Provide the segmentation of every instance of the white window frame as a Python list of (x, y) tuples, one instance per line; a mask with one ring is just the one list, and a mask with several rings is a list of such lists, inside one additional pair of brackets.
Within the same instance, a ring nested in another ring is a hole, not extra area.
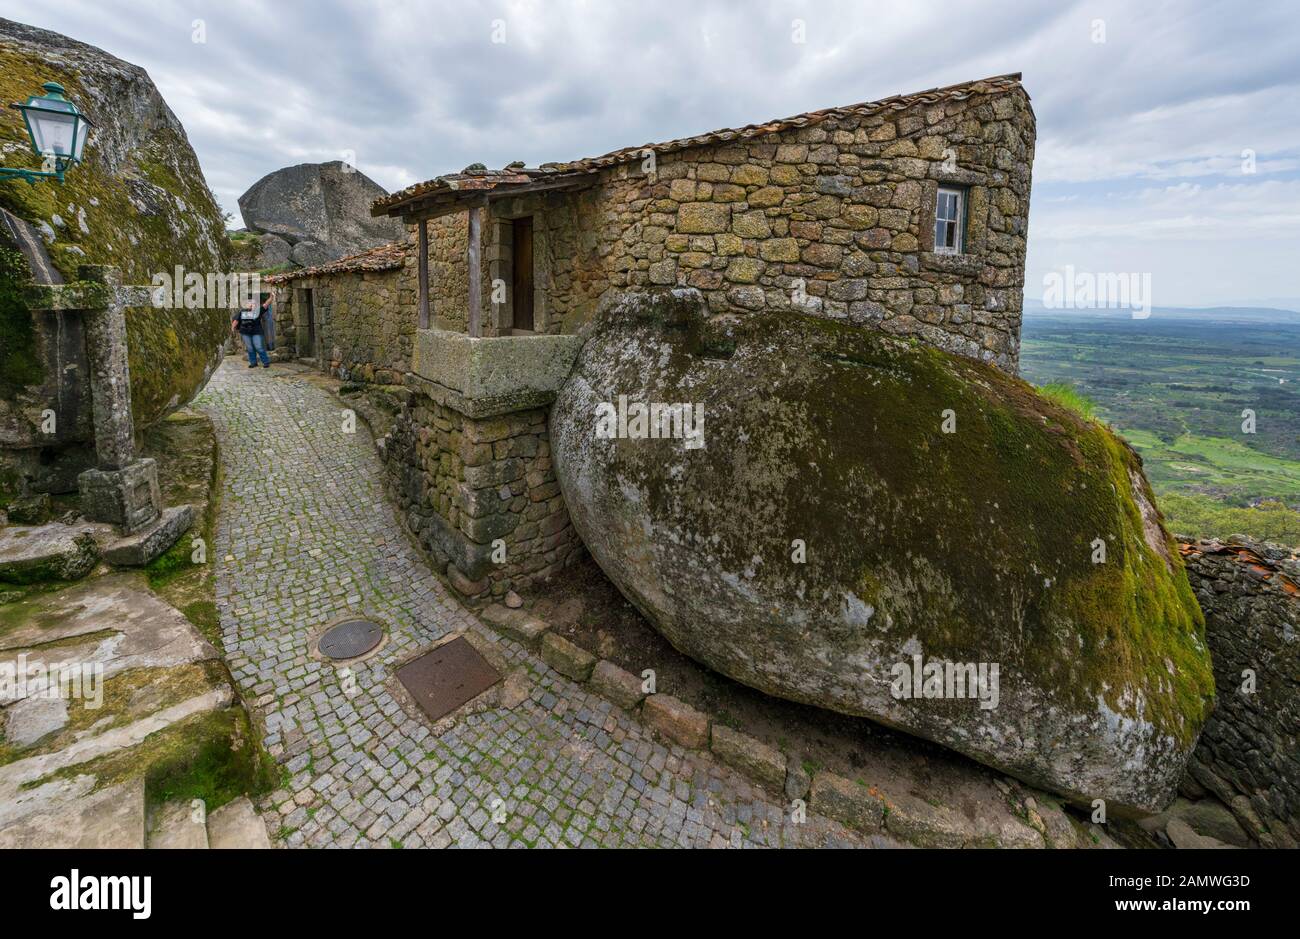
[[(955, 231), (954, 246), (941, 245), (938, 238), (935, 239), (934, 250), (936, 254), (957, 255), (963, 254), (965, 250), (965, 230), (967, 189), (951, 186), (940, 186), (937, 191), (934, 223), (937, 228), (939, 222), (955, 223)], [(956, 218), (940, 217), (939, 212), (945, 195), (954, 196), (956, 208)]]

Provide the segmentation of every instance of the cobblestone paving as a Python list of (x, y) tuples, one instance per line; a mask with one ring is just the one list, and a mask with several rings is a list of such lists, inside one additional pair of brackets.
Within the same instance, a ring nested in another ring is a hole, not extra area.
[[(224, 471), (224, 492), (215, 544), (217, 599), (229, 667), (263, 729), (268, 750), (287, 770), (288, 783), (264, 802), (269, 827), (282, 846), (395, 847), (647, 846), (852, 846), (875, 843), (813, 814), (798, 825), (787, 818), (787, 807), (706, 755), (659, 743), (629, 714), (552, 671), (522, 645), (496, 634), (460, 605), (403, 535), (382, 490), (381, 467), (365, 426), (344, 434), (342, 405), (327, 392), (279, 366), (249, 371), (238, 358), (228, 358), (197, 403), (216, 423)], [(438, 736), (428, 722), (407, 713), (391, 689), (393, 668), (442, 636), (469, 630), (489, 641), (512, 666), (525, 665), (533, 681), (521, 703), (460, 716)], [(355, 688), (338, 669), (312, 655), (319, 628), (349, 614), (367, 614), (388, 627), (390, 639), (378, 654), (353, 669)]]

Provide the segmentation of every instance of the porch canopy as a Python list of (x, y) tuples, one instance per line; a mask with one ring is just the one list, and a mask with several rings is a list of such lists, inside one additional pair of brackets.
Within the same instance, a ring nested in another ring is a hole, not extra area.
[(480, 164), (474, 164), (459, 173), (444, 175), (412, 186), (374, 202), (370, 210), (373, 217), (389, 216), (417, 226), (419, 328), (428, 329), (430, 321), (428, 265), (428, 220), (461, 211), (469, 212), (468, 253), (468, 336), (482, 336), (481, 257), (481, 237), (484, 209), (494, 200), (539, 192), (581, 189), (592, 184), (594, 177), (593, 169), (575, 171), (547, 168), (529, 168), (514, 163), (502, 170), (490, 170)]

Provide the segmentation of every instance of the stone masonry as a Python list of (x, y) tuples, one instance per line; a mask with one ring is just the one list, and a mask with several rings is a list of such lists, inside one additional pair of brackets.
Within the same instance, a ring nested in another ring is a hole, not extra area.
[[(483, 237), (483, 298), (489, 298), (510, 252), (508, 219), (533, 217), (536, 330), (575, 333), (610, 292), (683, 285), (701, 289), (714, 315), (740, 315), (759, 310), (808, 312), (922, 339), (939, 348), (992, 362), (1011, 372), (1017, 367), (1035, 118), (1017, 76), (1006, 76), (928, 92), (804, 115), (767, 125), (729, 130), (541, 169), (590, 177), (577, 192), (504, 193), (490, 202)], [(464, 328), (467, 272), (463, 211), (430, 222), (431, 303), (438, 326)], [(936, 197), (941, 184), (965, 193), (964, 249), (956, 254), (934, 252)], [(502, 302), (485, 303), (485, 336), (510, 323), (508, 294)], [(419, 186), (376, 203), (392, 203)]]
[(1212, 653), (1217, 690), (1217, 708), (1207, 723), (1189, 767), (1189, 779), (1221, 800), (1250, 835), (1264, 846), (1295, 847), (1300, 844), (1300, 586), (1300, 556), (1292, 549), (1235, 537), (1226, 542), (1184, 542), (1181, 548), (1189, 578), (1206, 616), (1206, 635)]
[[(415, 307), (414, 254), (403, 245), (388, 245), (351, 258), (265, 279), (275, 292), (278, 347), (292, 351), (297, 358), (317, 360), (322, 369), (346, 381), (397, 385), (411, 366), (412, 346), (416, 328)], [(310, 292), (312, 326), (309, 331), (307, 305)]]
[(546, 409), (540, 407), (483, 418), (469, 417), (452, 405), (452, 397), (436, 384), (411, 376), (407, 385), (415, 391), (383, 445), (381, 454), (387, 465), (388, 489), (406, 526), (464, 595), (501, 595), (553, 575), (580, 556), (581, 544), (571, 523), (553, 471)]

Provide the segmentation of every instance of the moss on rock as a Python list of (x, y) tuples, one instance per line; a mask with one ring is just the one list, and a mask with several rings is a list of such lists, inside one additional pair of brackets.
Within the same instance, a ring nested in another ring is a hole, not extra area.
[[(1030, 385), (978, 362), (820, 318), (773, 313), (711, 323), (684, 296), (630, 301), (599, 318), (552, 415), (557, 473), (577, 529), (612, 580), (679, 649), (730, 676), (775, 695), (861, 715), (936, 740), (1046, 788), (1080, 799), (1105, 798), (1121, 807), (1154, 808), (1169, 798), (1212, 703), (1214, 690), (1200, 613), (1134, 452), (1107, 429), (1038, 395)], [(679, 440), (595, 439), (594, 408), (621, 395), (638, 402), (688, 402), (705, 409), (705, 448), (691, 451)], [(890, 692), (893, 667), (918, 654), (927, 662), (998, 664), (1001, 701), (989, 710), (970, 700), (895, 698)]]
[[(0, 99), (17, 102), (38, 91), (44, 81), (59, 81), (70, 98), (97, 123), (87, 145), (85, 162), (69, 170), (62, 185), (47, 180), (32, 186), (17, 179), (0, 180), (0, 205), (53, 235), (47, 246), (53, 265), (70, 281), (81, 263), (117, 265), (125, 283), (150, 283), (156, 273), (172, 274), (178, 265), (190, 272), (226, 272), (229, 268), (229, 247), (221, 215), (183, 130), (143, 69), (60, 35), (0, 20)], [(218, 360), (217, 351), (229, 325), (225, 310), (153, 309), (129, 309), (127, 318), (134, 414), (138, 426), (145, 427), (198, 392)], [(37, 166), (20, 113), (11, 109), (0, 110), (0, 150), (7, 166)], [(0, 329), (26, 338), (32, 331), (30, 315), (20, 316), (6, 306), (4, 265), (0, 265)], [(12, 385), (36, 385), (42, 378), (32, 367), (35, 357), (22, 351), (22, 371), (5, 374), (0, 398), (12, 396)]]

